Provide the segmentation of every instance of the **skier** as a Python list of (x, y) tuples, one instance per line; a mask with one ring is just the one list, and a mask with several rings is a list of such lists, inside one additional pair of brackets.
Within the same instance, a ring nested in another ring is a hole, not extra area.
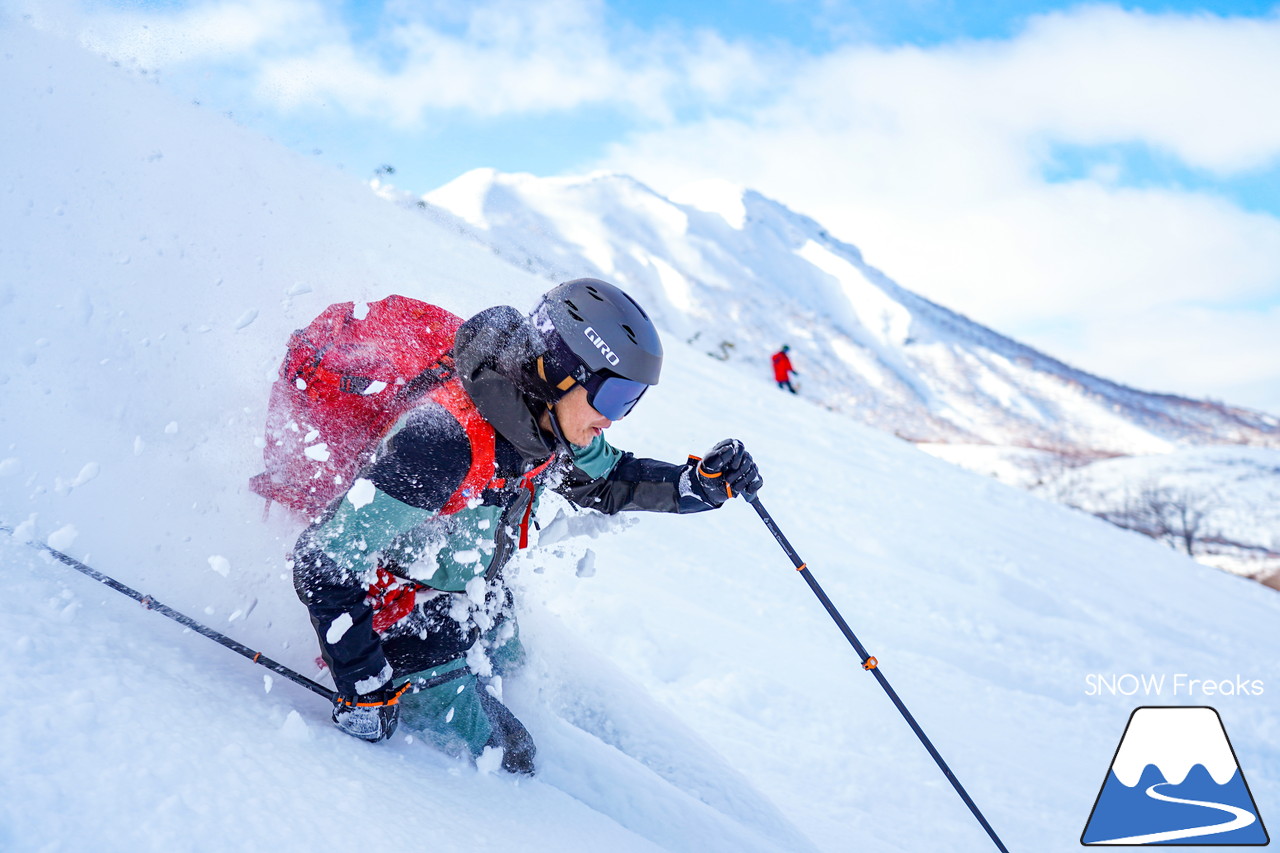
[(772, 356), (772, 362), (775, 378), (780, 389), (785, 388), (794, 394), (798, 393), (790, 378), (791, 374), (797, 373), (793, 368), (788, 355), (790, 347), (784, 344), (780, 350)]
[(532, 505), (542, 489), (551, 488), (578, 506), (610, 514), (625, 510), (691, 513), (717, 508), (737, 494), (753, 495), (763, 484), (754, 462), (740, 441), (729, 439), (680, 465), (640, 458), (611, 447), (601, 433), (628, 413), (659, 377), (663, 353), (657, 331), (644, 311), (620, 289), (601, 280), (577, 279), (550, 289), (528, 317), (509, 306), (492, 307), (467, 320), (456, 334), (452, 359), (460, 384), (453, 399), (430, 398), (403, 416), (344, 495), (301, 535), (294, 549), (294, 584), (309, 613), (339, 695), (331, 718), (342, 731), (372, 743), (390, 737), (399, 721), (447, 751), (479, 757), (488, 748), (500, 749), (503, 770), (532, 774), (535, 748), (528, 731), (500, 701), (500, 677), (522, 658), (510, 591), (502, 569), (517, 548), (525, 546)]

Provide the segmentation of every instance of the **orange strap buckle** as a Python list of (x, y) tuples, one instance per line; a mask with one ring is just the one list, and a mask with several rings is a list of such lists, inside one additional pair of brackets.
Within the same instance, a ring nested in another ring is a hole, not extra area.
[(398, 704), (401, 697), (411, 686), (411, 682), (406, 682), (394, 691), (390, 697), (381, 701), (360, 701), (359, 697), (352, 701), (340, 696), (337, 697), (338, 702), (347, 707), (378, 707), (394, 705)]
[(863, 670), (870, 671), (876, 669), (878, 666), (878, 661), (876, 657), (873, 656), (869, 656), (863, 663)]

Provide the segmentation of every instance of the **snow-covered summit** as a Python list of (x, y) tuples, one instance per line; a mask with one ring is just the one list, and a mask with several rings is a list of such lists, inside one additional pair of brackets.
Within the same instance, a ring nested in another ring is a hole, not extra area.
[(665, 329), (768, 383), (768, 356), (783, 343), (789, 344), (807, 396), (874, 426), (916, 441), (967, 442), (1082, 451), (1099, 455), (1162, 452), (1177, 446), (1222, 443), (1280, 446), (1280, 419), (1260, 412), (1129, 388), (1071, 367), (910, 292), (867, 263), (857, 248), (834, 237), (816, 222), (752, 190), (715, 180), (692, 185), (667, 198), (625, 174), (597, 173), (582, 177), (541, 178), (486, 169), (470, 172), (424, 197), (429, 203), (454, 213), (511, 262), (552, 279), (591, 275), (613, 280), (636, 292)]
[(746, 226), (747, 218), (747, 207), (745, 200), (751, 190), (738, 184), (722, 179), (710, 178), (687, 184), (679, 188), (668, 196), (672, 202), (719, 215), (731, 227), (740, 230)]

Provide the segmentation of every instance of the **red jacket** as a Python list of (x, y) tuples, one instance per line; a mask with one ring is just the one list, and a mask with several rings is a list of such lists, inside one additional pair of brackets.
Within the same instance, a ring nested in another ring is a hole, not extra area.
[(781, 351), (772, 355), (772, 361), (776, 382), (784, 382), (788, 381), (790, 373), (794, 372), (789, 358), (786, 352)]

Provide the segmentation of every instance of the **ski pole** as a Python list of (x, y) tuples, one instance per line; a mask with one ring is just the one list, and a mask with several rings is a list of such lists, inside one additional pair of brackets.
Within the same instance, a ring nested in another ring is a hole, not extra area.
[(748, 500), (800, 573), (861, 659), (864, 670), (871, 672), (967, 806), (999, 850), (1003, 853), (1009, 853), (996, 833), (892, 687), (879, 667), (877, 659), (869, 654), (824, 591), (756, 495), (747, 495)]
[[(46, 544), (29, 542), (31, 546), (48, 554), (58, 561), (139, 602), (147, 609), (157, 612), (247, 658), (253, 662), (292, 681), (333, 702), (336, 696), (335, 692), (297, 672), (161, 603), (153, 598), (132, 588)], [(0, 526), (0, 533), (12, 534), (12, 528)]]

